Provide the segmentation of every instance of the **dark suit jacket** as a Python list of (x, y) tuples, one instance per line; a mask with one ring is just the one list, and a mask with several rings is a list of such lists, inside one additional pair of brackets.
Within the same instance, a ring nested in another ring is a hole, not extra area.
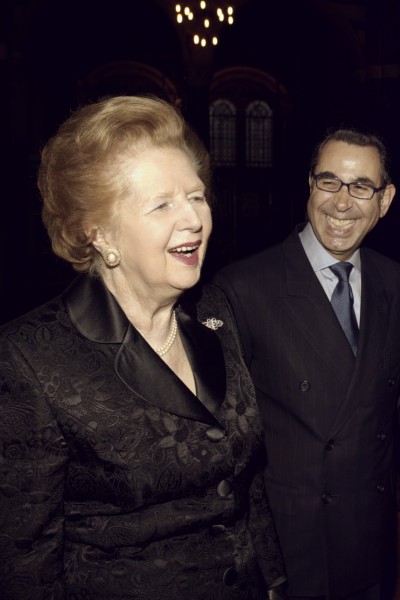
[[(169, 598), (212, 599), (261, 598), (266, 585), (280, 580), (284, 571), (264, 487), (262, 427), (256, 408), (255, 394), (243, 362), (229, 312), (219, 290), (207, 287), (197, 302), (178, 306), (179, 329), (197, 380), (197, 399), (164, 363), (129, 322), (100, 280), (79, 278), (65, 294), (1, 329), (0, 336), (1, 369), (0, 374), (0, 587), (2, 600), (77, 598), (84, 600)], [(201, 323), (214, 316), (224, 323), (216, 332)]]
[(385, 526), (393, 485), (392, 476), (393, 426), (396, 401), (399, 393), (400, 347), (400, 265), (372, 251), (362, 248), (362, 290), (359, 350), (355, 358), (327, 297), (309, 263), (296, 230), (284, 243), (224, 269), (214, 279), (227, 293), (236, 315), (264, 423), (268, 466), (266, 472), (267, 488), (286, 564), (290, 595), (327, 595), (334, 598), (349, 594), (380, 581), (386, 533)]

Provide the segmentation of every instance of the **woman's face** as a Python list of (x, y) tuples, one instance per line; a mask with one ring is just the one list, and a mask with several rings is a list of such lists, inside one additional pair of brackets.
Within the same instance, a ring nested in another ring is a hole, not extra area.
[(121, 253), (122, 259), (120, 265), (112, 271), (113, 275), (124, 278), (126, 283), (140, 295), (154, 299), (177, 296), (183, 291), (195, 285), (199, 279), (208, 241), (212, 227), (211, 212), (205, 196), (204, 187), (187, 155), (178, 149), (164, 149), (150, 148), (133, 159), (129, 159), (124, 169), (128, 179), (128, 187), (131, 191), (118, 206), (117, 224), (114, 230), (105, 234), (106, 246), (115, 246)]

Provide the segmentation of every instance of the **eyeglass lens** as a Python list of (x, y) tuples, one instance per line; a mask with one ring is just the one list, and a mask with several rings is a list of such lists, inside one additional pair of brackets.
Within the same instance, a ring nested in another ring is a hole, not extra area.
[(315, 177), (318, 188), (323, 191), (338, 192), (343, 186), (347, 187), (350, 194), (354, 197), (361, 199), (371, 199), (375, 192), (375, 188), (367, 184), (364, 184), (360, 182), (354, 182), (347, 184), (336, 178), (322, 177), (317, 176)]

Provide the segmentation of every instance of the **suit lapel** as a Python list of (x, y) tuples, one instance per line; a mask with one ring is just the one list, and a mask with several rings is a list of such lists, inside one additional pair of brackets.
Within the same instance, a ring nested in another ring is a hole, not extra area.
[(354, 373), (344, 402), (331, 429), (331, 436), (337, 435), (337, 433), (347, 422), (356, 409), (363, 397), (363, 389), (368, 389), (372, 384), (372, 379), (376, 378), (375, 366), (381, 363), (389, 328), (391, 309), (391, 300), (387, 293), (379, 271), (369, 258), (368, 254), (361, 251), (362, 263), (362, 287), (361, 310), (359, 344)]
[(283, 296), (283, 309), (291, 321), (332, 372), (332, 376), (346, 385), (351, 380), (355, 363), (355, 359), (349, 344), (326, 295), (308, 260), (297, 234), (287, 239), (284, 245), (286, 286), (287, 294)]
[(63, 299), (72, 322), (82, 335), (96, 343), (119, 345), (114, 364), (116, 373), (124, 385), (151, 405), (186, 418), (203, 422), (218, 427), (218, 422), (214, 416), (223, 400), (225, 391), (225, 373), (223, 356), (218, 337), (178, 307), (177, 315), (181, 336), (194, 372), (199, 397), (195, 396), (152, 349), (141, 335), (130, 323), (114, 298), (100, 279), (92, 279), (84, 276), (76, 279), (64, 295)]

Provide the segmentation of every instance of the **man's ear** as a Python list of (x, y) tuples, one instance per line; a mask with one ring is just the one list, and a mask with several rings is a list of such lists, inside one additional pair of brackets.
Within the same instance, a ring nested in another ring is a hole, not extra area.
[(308, 181), (309, 185), (309, 189), (310, 193), (311, 193), (314, 182), (314, 180), (311, 170), (309, 173)]
[(389, 184), (385, 189), (382, 196), (379, 201), (380, 203), (380, 218), (384, 217), (388, 211), (390, 207), (392, 201), (394, 197), (396, 192), (396, 188), (393, 184)]

